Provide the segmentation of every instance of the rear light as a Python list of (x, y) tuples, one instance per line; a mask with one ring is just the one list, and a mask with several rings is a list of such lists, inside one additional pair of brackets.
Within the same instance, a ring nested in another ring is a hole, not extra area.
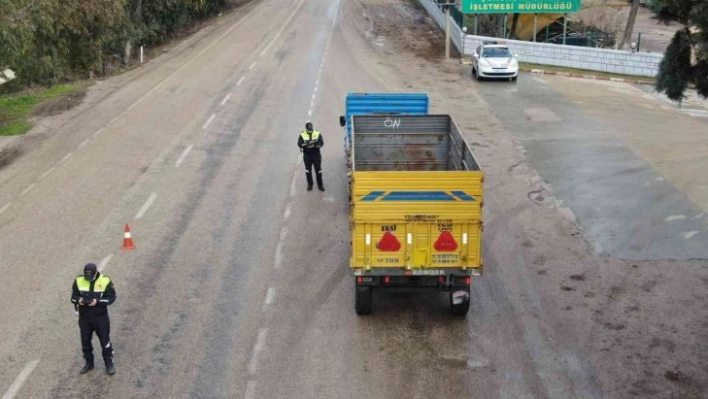
[(362, 282), (363, 284), (363, 277), (359, 276), (357, 278), (357, 283), (361, 284)]
[(471, 285), (471, 277), (466, 277), (465, 280), (464, 279), (466, 285)]
[(389, 284), (390, 282), (390, 276), (385, 276), (384, 278), (384, 282), (385, 284)]
[(435, 251), (455, 251), (458, 246), (452, 234), (448, 231), (443, 231), (438, 238), (434, 245)]
[(386, 251), (395, 252), (400, 250), (401, 246), (399, 241), (393, 233), (386, 231), (383, 236), (376, 246), (379, 251)]

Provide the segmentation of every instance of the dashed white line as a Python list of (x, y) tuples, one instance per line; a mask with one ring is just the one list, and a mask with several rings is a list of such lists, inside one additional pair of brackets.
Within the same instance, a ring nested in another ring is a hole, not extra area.
[(100, 273), (104, 273), (103, 272), (114, 255), (113, 254), (109, 254), (109, 255), (102, 259), (98, 266), (98, 270)]
[(14, 398), (22, 387), (25, 382), (39, 363), (39, 360), (35, 360), (30, 362), (26, 365), (18, 376), (7, 391), (3, 396), (2, 399), (10, 399)]
[(53, 167), (43, 173), (39, 178), (40, 180), (43, 179), (53, 172), (56, 168), (57, 167)]
[(288, 219), (291, 213), (291, 204), (288, 204), (286, 207), (286, 208), (283, 215), (283, 219), (286, 220)]
[(232, 94), (227, 94), (220, 104), (221, 106), (225, 105), (226, 102), (230, 99), (231, 95)]
[(285, 28), (289, 26), (290, 22), (295, 16), (298, 11), (304, 2), (304, 0), (300, 0), (299, 4), (297, 6), (286, 22), (284, 23), (279, 31), (276, 35), (266, 47), (260, 54), (261, 58), (264, 55), (280, 36), (284, 30)]
[(267, 291), (264, 303), (265, 306), (267, 306), (273, 303), (274, 298), (275, 294), (275, 290), (273, 287), (269, 287)]
[(282, 263), (282, 242), (279, 242), (276, 247), (274, 265), (276, 269), (280, 267)]
[(312, 115), (312, 109), (309, 109), (308, 112), (308, 117), (311, 117)]
[(254, 347), (251, 359), (249, 366), (249, 374), (253, 375), (256, 371), (258, 364), (258, 359), (260, 352), (264, 349), (267, 332), (267, 329), (263, 328), (260, 329), (257, 337), (257, 341)]
[(112, 124), (113, 123), (119, 119), (120, 115), (116, 116), (110, 120), (108, 124)]
[[(296, 187), (296, 177), (294, 174), (291, 184), (290, 196), (295, 196), (297, 190)], [(299, 163), (299, 157), (298, 155), (298, 159), (296, 162), (296, 168)]]
[(280, 233), (280, 240), (283, 241), (287, 236), (288, 231), (286, 227), (282, 227)]
[(22, 197), (28, 193), (35, 187), (36, 187), (37, 183), (32, 183), (31, 185), (27, 187), (24, 191), (21, 192), (20, 197)]
[(256, 394), (256, 381), (254, 380), (249, 380), (247, 384), (245, 396), (245, 399), (254, 399)]
[(209, 128), (208, 127), (212, 122), (216, 116), (216, 114), (212, 114), (209, 118), (205, 123), (202, 128), (205, 129)]
[(671, 221), (684, 219), (687, 217), (684, 215), (672, 215), (665, 218), (665, 222), (671, 222)]
[(83, 148), (87, 143), (88, 145), (89, 139), (87, 139), (85, 140), (81, 143), (79, 144), (78, 148), (79, 150)]
[(102, 127), (93, 134), (94, 137), (99, 135), (103, 132), (104, 132), (106, 128), (104, 127)]
[(194, 145), (190, 145), (184, 150), (178, 159), (175, 164), (175, 167), (179, 167), (191, 150), (192, 150), (193, 146)]
[(72, 153), (68, 153), (68, 154), (64, 156), (60, 162), (61, 163), (65, 162), (73, 156), (73, 154)]
[(235, 85), (240, 86), (243, 81), (245, 80), (245, 76), (241, 76), (237, 82), (237, 84)]
[(135, 216), (136, 221), (137, 220), (142, 218), (154, 201), (156, 199), (157, 195), (156, 193), (152, 193), (143, 205)]
[(687, 232), (682, 235), (684, 239), (689, 239), (696, 235), (700, 233), (699, 231), (689, 231), (691, 232)]
[(249, 67), (248, 69), (251, 70), (255, 67), (257, 63), (255, 62), (253, 62)]
[(5, 205), (1, 208), (0, 209), (0, 214), (1, 214), (7, 210), (12, 204), (13, 203), (9, 203)]

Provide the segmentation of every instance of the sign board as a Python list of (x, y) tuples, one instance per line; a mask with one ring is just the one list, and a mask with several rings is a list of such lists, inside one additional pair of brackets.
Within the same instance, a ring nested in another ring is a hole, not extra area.
[(1, 85), (15, 78), (15, 73), (11, 70), (9, 68), (2, 71), (0, 71), (0, 85)]
[(461, 11), (466, 14), (516, 13), (575, 13), (580, 11), (581, 7), (581, 0), (461, 0)]

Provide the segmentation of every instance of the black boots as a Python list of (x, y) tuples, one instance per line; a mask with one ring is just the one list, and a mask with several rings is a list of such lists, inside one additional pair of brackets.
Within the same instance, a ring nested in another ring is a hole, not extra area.
[(323, 185), (319, 185), (318, 188), (320, 191), (324, 192), (325, 190)]
[(311, 191), (313, 189), (313, 185), (312, 184), (308, 184), (307, 189), (307, 191)]
[(94, 368), (94, 365), (90, 363), (87, 362), (80, 371), (80, 374), (84, 374), (88, 372)]
[(106, 373), (110, 375), (114, 375), (116, 371), (113, 361), (112, 360), (107, 360), (105, 361), (106, 367)]

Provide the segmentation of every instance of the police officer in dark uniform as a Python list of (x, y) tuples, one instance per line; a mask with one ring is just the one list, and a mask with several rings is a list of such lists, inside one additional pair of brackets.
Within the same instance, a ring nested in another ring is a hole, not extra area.
[(113, 348), (110, 339), (110, 323), (107, 307), (116, 301), (116, 293), (112, 282), (109, 277), (99, 273), (95, 264), (89, 263), (84, 266), (84, 274), (77, 277), (73, 284), (71, 301), (78, 310), (83, 355), (86, 362), (80, 373), (84, 374), (94, 368), (94, 358), (91, 340), (94, 332), (98, 336), (107, 373), (111, 375), (115, 374), (115, 367), (113, 361)]
[(298, 147), (302, 150), (307, 182), (307, 190), (311, 192), (313, 185), (312, 170), (312, 166), (314, 166), (317, 184), (320, 191), (325, 191), (322, 178), (321, 163), (321, 156), (320, 149), (324, 144), (322, 134), (318, 131), (313, 129), (312, 123), (308, 121), (305, 125), (305, 130), (301, 132), (298, 141)]

